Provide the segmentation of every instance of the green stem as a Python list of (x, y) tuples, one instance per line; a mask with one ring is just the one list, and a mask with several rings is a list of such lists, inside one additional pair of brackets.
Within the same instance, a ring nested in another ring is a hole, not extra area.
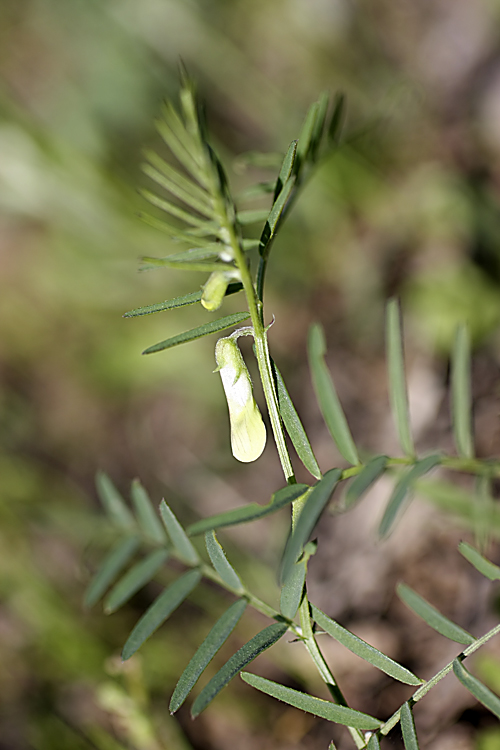
[[(410, 699), (412, 703), (416, 703), (422, 698), (442, 679), (453, 670), (453, 659), (432, 678), (419, 688)], [(489, 640), (496, 635), (500, 633), (500, 623), (487, 633), (463, 650), (462, 655), (464, 659), (477, 650)], [(398, 709), (388, 721), (383, 724), (379, 731), (380, 734), (387, 735), (392, 728), (400, 721), (400, 709)]]

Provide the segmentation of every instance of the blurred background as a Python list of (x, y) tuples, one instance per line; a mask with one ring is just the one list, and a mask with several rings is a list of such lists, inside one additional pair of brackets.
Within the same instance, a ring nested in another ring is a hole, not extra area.
[[(399, 452), (388, 409), (383, 334), (385, 301), (398, 294), (404, 311), (412, 417), (419, 450), (452, 449), (448, 403), (448, 360), (456, 324), (468, 321), (474, 344), (473, 380), (477, 453), (485, 458), (499, 455), (500, 275), (500, 3), (496, 0), (274, 0), (140, 0), (1, 0), (0, 13), (0, 750), (193, 750), (326, 748), (333, 737), (339, 748), (352, 747), (346, 732), (266, 698), (236, 680), (195, 723), (184, 709), (173, 719), (166, 708), (176, 679), (228, 600), (220, 591), (201, 587), (134, 659), (122, 666), (118, 655), (130, 629), (159, 589), (154, 582), (114, 616), (82, 609), (83, 591), (113, 538), (96, 500), (94, 474), (105, 469), (124, 494), (138, 475), (157, 503), (163, 495), (185, 523), (254, 500), (263, 503), (283, 484), (277, 454), (270, 443), (258, 465), (239, 465), (230, 454), (226, 407), (209, 338), (146, 358), (140, 352), (147, 346), (210, 319), (199, 306), (126, 321), (123, 312), (191, 291), (205, 280), (172, 271), (137, 274), (138, 256), (174, 252), (165, 237), (136, 218), (144, 206), (136, 188), (149, 186), (140, 168), (144, 146), (168, 154), (152, 124), (163, 99), (177, 96), (180, 57), (197, 82), (215, 144), (236, 191), (257, 180), (274, 178), (273, 170), (246, 168), (239, 156), (246, 151), (283, 152), (298, 133), (307, 108), (323, 90), (347, 94), (345, 144), (325, 162), (308, 185), (274, 249), (268, 273), (267, 314), (277, 319), (269, 335), (272, 349), (309, 434), (323, 471), (340, 462), (314, 401), (304, 346), (310, 322), (320, 320), (327, 330), (329, 364), (357, 442), (369, 452)], [(499, 612), (495, 586), (485, 583), (455, 551), (460, 538), (472, 541), (467, 493), (473, 489), (465, 477), (459, 497), (449, 493), (439, 505), (417, 501), (387, 543), (376, 543), (376, 527), (391, 487), (385, 480), (347, 516), (325, 515), (319, 530), (320, 550), (311, 565), (310, 598), (348, 628), (427, 678), (459, 651), (420, 623), (394, 598), (394, 584), (402, 578), (477, 636), (493, 624)], [(500, 749), (499, 724), (449, 677), (414, 711), (423, 748)], [(279, 597), (273, 573), (289, 527), (286, 514), (221, 535), (233, 562), (249, 585), (274, 604)], [(352, 706), (386, 719), (410, 694), (332, 643), (324, 650)], [(282, 643), (255, 664), (259, 673), (326, 698), (324, 688), (298, 644)], [(500, 691), (500, 646), (494, 643), (483, 650), (472, 668), (492, 689)], [(221, 654), (228, 656), (266, 622), (249, 613)], [(242, 309), (237, 295), (226, 301), (223, 314)], [(396, 731), (386, 747), (402, 747)], [(488, 555), (499, 563), (499, 551), (492, 543)]]

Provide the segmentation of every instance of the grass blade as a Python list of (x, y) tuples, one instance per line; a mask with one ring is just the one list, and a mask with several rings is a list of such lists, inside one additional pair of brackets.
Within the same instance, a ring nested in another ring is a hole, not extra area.
[(101, 471), (96, 474), (96, 488), (103, 507), (110, 519), (121, 529), (129, 532), (135, 528), (135, 521), (123, 498), (109, 477)]
[(159, 545), (164, 545), (167, 540), (165, 533), (148, 494), (138, 479), (132, 481), (131, 497), (135, 508), (138, 523), (148, 540)]
[(471, 405), (470, 360), (470, 339), (467, 327), (463, 324), (457, 330), (453, 352), (451, 366), (452, 421), (455, 444), (459, 456), (469, 458), (473, 456), (472, 421)]
[(479, 572), (490, 580), (500, 580), (500, 567), (491, 562), (481, 555), (476, 549), (466, 542), (460, 542), (458, 546), (460, 552)]
[(464, 667), (459, 658), (453, 660), (453, 670), (456, 676), (464, 686), (478, 701), (492, 712), (496, 717), (500, 719), (500, 698), (474, 676)]
[(227, 559), (224, 551), (213, 530), (206, 532), (205, 537), (206, 548), (213, 566), (223, 581), (229, 586), (236, 591), (243, 591), (244, 587), (239, 577)]
[(285, 582), (315, 526), (322, 512), (329, 501), (334, 489), (340, 478), (341, 470), (331, 468), (313, 488), (302, 509), (292, 532), (287, 541), (284, 552), (281, 569), (281, 581)]
[(321, 412), (330, 433), (341, 455), (351, 464), (355, 465), (359, 463), (359, 457), (343, 411), (324, 359), (326, 348), (324, 333), (322, 327), (318, 324), (314, 324), (309, 331), (308, 344), (308, 353), (313, 385)]
[(392, 411), (401, 446), (405, 454), (409, 456), (414, 456), (414, 446), (411, 431), (404, 362), (404, 353), (400, 311), (397, 299), (393, 299), (388, 302), (386, 321), (386, 337), (389, 377), (389, 393)]
[(294, 707), (333, 722), (361, 730), (374, 730), (379, 728), (382, 722), (373, 717), (346, 707), (335, 704), (284, 686), (251, 673), (244, 672), (240, 675), (246, 683), (257, 689)]
[(352, 652), (377, 668), (402, 683), (415, 686), (421, 685), (423, 681), (410, 671), (396, 662), (349, 631), (330, 618), (315, 606), (311, 604), (311, 612), (314, 619), (321, 628), (332, 637), (347, 648)]
[(197, 650), (179, 679), (176, 686), (170, 702), (169, 709), (171, 714), (175, 713), (182, 705), (195, 684), (207, 666), (220, 649), (236, 626), (246, 608), (248, 602), (244, 599), (239, 599), (230, 606), (214, 625), (203, 642)]
[(198, 584), (201, 579), (201, 573), (197, 570), (191, 570), (178, 579), (160, 594), (135, 625), (122, 651), (122, 660), (126, 662), (143, 644), (165, 621), (189, 595)]
[(462, 644), (472, 644), (476, 639), (470, 634), (459, 626), (454, 623), (443, 615), (429, 603), (418, 594), (405, 584), (400, 583), (397, 588), (397, 593), (399, 597), (410, 609), (427, 623), (431, 627), (439, 633), (449, 639)]
[(260, 654), (279, 640), (288, 629), (287, 625), (280, 623), (274, 623), (261, 631), (236, 652), (206, 685), (193, 704), (191, 714), (193, 718), (199, 715), (228, 683), (248, 664)]
[(85, 594), (84, 601), (84, 606), (88, 608), (92, 607), (101, 597), (126, 565), (139, 548), (140, 542), (138, 536), (132, 536), (124, 539), (117, 543), (108, 554), (90, 584)]
[(255, 502), (246, 505), (227, 512), (215, 515), (197, 522), (191, 525), (187, 528), (187, 532), (190, 537), (213, 529), (245, 523), (253, 521), (275, 512), (292, 502), (303, 496), (309, 489), (308, 485), (302, 484), (296, 484), (285, 487), (273, 494), (270, 502), (266, 505), (262, 506)]
[(216, 320), (172, 337), (150, 347), (145, 350), (142, 354), (147, 354), (154, 353), (168, 349), (181, 344), (189, 342), (202, 337), (216, 333), (236, 325), (250, 317), (248, 312), (239, 312)]
[(301, 560), (293, 565), (289, 574), (281, 588), (280, 601), (280, 612), (286, 617), (292, 620), (295, 616), (302, 600), (304, 593), (304, 587), (307, 569), (305, 560)]
[(163, 498), (160, 504), (160, 511), (161, 517), (171, 541), (175, 548), (181, 560), (188, 565), (194, 566), (199, 563), (199, 556), (188, 537), (185, 531), (170, 508)]
[(381, 538), (386, 537), (392, 529), (396, 520), (416, 481), (431, 470), (440, 463), (441, 459), (440, 455), (434, 455), (416, 462), (414, 466), (402, 476), (397, 483), (389, 500), (380, 524), (378, 533)]
[(274, 363), (272, 363), (276, 381), (279, 410), (288, 434), (297, 453), (300, 459), (308, 471), (317, 479), (321, 479), (321, 473), (307, 435), (287, 390), (280, 372)]
[(169, 555), (167, 550), (155, 550), (142, 560), (135, 564), (115, 585), (109, 594), (104, 605), (104, 609), (107, 614), (114, 612), (126, 602), (138, 591), (151, 581), (159, 570), (167, 560)]
[(370, 460), (358, 475), (353, 479), (346, 492), (344, 502), (345, 508), (351, 508), (371, 486), (383, 473), (387, 464), (388, 458), (385, 456), (377, 456)]
[(413, 715), (409, 702), (405, 702), (402, 706), (400, 712), (400, 722), (405, 750), (419, 750), (419, 745), (414, 722)]

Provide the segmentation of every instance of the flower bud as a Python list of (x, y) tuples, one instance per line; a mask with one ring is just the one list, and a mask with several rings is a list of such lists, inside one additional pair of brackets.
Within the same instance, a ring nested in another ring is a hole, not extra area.
[(228, 270), (213, 271), (209, 277), (203, 288), (201, 303), (206, 310), (213, 311), (219, 309), (224, 299), (228, 285), (233, 278), (240, 278), (237, 269), (232, 269)]
[(220, 338), (216, 345), (215, 356), (228, 404), (231, 429), (231, 442), (232, 452), (235, 458), (242, 462), (252, 462), (260, 456), (266, 444), (266, 429), (257, 405), (254, 399), (251, 378), (236, 341), (232, 337)]

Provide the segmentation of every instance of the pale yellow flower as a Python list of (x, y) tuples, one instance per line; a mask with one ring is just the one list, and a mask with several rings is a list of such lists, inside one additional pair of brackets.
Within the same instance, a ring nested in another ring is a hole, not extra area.
[(254, 399), (251, 378), (235, 339), (231, 337), (220, 338), (216, 345), (215, 356), (228, 404), (231, 429), (231, 442), (232, 452), (235, 458), (243, 462), (251, 462), (257, 459), (263, 451), (266, 443), (266, 429), (258, 407)]

